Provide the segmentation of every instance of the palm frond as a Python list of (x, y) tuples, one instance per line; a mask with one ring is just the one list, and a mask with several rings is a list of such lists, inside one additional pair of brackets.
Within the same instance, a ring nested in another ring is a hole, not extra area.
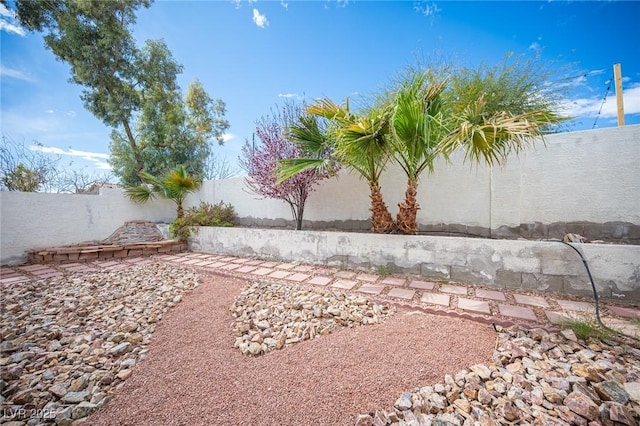
[(277, 182), (275, 183), (279, 184), (298, 174), (306, 171), (313, 170), (321, 174), (327, 173), (331, 175), (336, 174), (336, 164), (334, 160), (327, 158), (322, 158), (318, 159), (314, 158), (292, 158), (290, 159), (283, 159), (278, 161), (279, 165), (276, 171)]
[(125, 194), (133, 201), (140, 204), (145, 203), (154, 198), (155, 198), (155, 193), (147, 184), (143, 184), (138, 186), (127, 187), (125, 190)]
[(303, 153), (311, 157), (315, 157), (319, 158), (324, 157), (326, 152), (332, 148), (328, 135), (322, 131), (318, 123), (318, 119), (314, 116), (307, 114), (298, 118), (298, 123), (289, 127), (288, 134), (292, 141), (298, 145)]

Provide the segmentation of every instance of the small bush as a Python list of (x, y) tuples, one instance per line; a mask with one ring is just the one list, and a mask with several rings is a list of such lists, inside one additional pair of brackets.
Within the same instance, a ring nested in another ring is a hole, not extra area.
[(183, 218), (176, 219), (170, 226), (169, 229), (172, 235), (180, 239), (185, 240), (190, 236), (197, 231), (197, 226), (211, 226), (232, 227), (235, 216), (235, 212), (232, 204), (221, 202), (215, 205), (205, 202), (201, 202), (199, 206), (187, 209)]

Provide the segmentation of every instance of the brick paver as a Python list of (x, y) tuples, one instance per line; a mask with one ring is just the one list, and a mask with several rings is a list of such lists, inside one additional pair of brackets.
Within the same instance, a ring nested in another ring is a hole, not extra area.
[(549, 321), (551, 323), (555, 325), (560, 325), (572, 318), (568, 314), (561, 312), (549, 311), (545, 311), (545, 315)]
[(316, 285), (325, 286), (331, 282), (333, 278), (326, 276), (316, 276), (307, 282), (310, 284)]
[(250, 266), (252, 265), (246, 266), (246, 263), (245, 266), (243, 266), (240, 268), (236, 270), (236, 272), (243, 273), (249, 273), (257, 269), (257, 267), (255, 266)]
[(376, 282), (380, 277), (380, 276), (376, 274), (372, 274), (362, 273), (358, 275), (357, 275), (356, 279), (361, 281), (372, 282)]
[(242, 267), (242, 265), (233, 263), (229, 263), (221, 267), (220, 268), (220, 269), (232, 271)]
[(291, 275), (291, 272), (279, 270), (273, 272), (268, 275), (269, 277), (277, 279), (281, 279)]
[(625, 307), (613, 306), (608, 306), (608, 309), (614, 314), (622, 317), (631, 318), (639, 318), (640, 320), (640, 310)]
[(385, 277), (381, 282), (381, 284), (387, 285), (400, 286), (404, 286), (406, 281), (404, 278), (389, 277)]
[(412, 280), (409, 284), (409, 288), (414, 288), (422, 290), (428, 290), (430, 291), (434, 289), (435, 285), (435, 283), (433, 282), (417, 280)]
[(19, 270), (28, 271), (26, 272), (31, 272), (43, 269), (51, 269), (46, 265), (35, 264), (33, 265), (22, 266), (18, 267)]
[(298, 265), (293, 268), (293, 270), (296, 272), (310, 272), (314, 270), (314, 268), (313, 266), (305, 265)]
[(308, 279), (310, 276), (309, 274), (299, 273), (294, 273), (294, 274), (287, 277), (285, 279), (290, 281), (297, 282), (302, 282)]
[(205, 260), (202, 260), (192, 265), (197, 266), (208, 266), (214, 263), (216, 263), (215, 262), (209, 259)]
[(594, 303), (581, 302), (577, 301), (556, 299), (557, 303), (565, 310), (583, 312), (590, 312), (595, 313), (595, 307)]
[(0, 279), (0, 284), (6, 285), (11, 284), (16, 284), (30, 281), (31, 280), (29, 277), (23, 276), (16, 276), (12, 277), (4, 278)]
[(475, 293), (476, 297), (500, 301), (506, 301), (506, 298), (504, 293), (500, 291), (490, 290), (478, 288), (479, 289), (475, 289)]
[(358, 292), (376, 295), (380, 295), (383, 290), (384, 290), (384, 286), (366, 283), (361, 286), (357, 289)]
[(431, 293), (424, 293), (421, 299), (422, 302), (432, 304), (448, 307), (450, 303), (450, 296), (445, 294)]
[(513, 294), (514, 298), (516, 302), (520, 304), (524, 304), (537, 307), (548, 308), (549, 306), (548, 302), (542, 297), (533, 296), (521, 294)]
[(344, 279), (339, 279), (330, 287), (342, 289), (349, 290), (356, 286), (357, 285), (357, 281), (348, 280)]
[(458, 308), (465, 310), (470, 311), (486, 314), (490, 314), (490, 307), (488, 302), (471, 299), (464, 298), (460, 297), (458, 300)]
[(284, 263), (276, 266), (277, 269), (285, 270), (289, 270), (294, 268), (297, 265), (289, 263), (288, 263)]
[(537, 319), (534, 312), (529, 308), (511, 305), (499, 304), (498, 306), (500, 314), (505, 316), (534, 321), (538, 320)]
[(336, 273), (335, 272), (335, 277), (339, 278), (350, 279), (354, 278), (357, 274), (355, 272), (349, 271), (340, 271)]
[(259, 268), (259, 269), (252, 271), (251, 274), (260, 276), (264, 276), (273, 272), (273, 269), (267, 268)]
[(466, 295), (467, 293), (467, 288), (463, 286), (458, 286), (447, 284), (442, 284), (440, 287), (440, 291), (446, 293), (454, 294), (459, 295)]
[(413, 290), (401, 288), (393, 288), (388, 292), (388, 296), (393, 297), (409, 300), (412, 300), (415, 294), (415, 291)]

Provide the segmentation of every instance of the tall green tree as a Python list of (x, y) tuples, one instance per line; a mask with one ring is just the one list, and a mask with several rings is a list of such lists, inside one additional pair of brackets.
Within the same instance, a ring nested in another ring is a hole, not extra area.
[[(222, 145), (224, 132), (230, 125), (224, 118), (226, 106), (222, 100), (212, 99), (197, 79), (191, 82), (184, 98), (175, 78), (183, 68), (176, 63), (164, 42), (153, 40), (147, 42), (140, 58), (140, 67), (148, 81), (145, 85), (149, 88), (141, 94), (141, 109), (134, 122), (134, 127), (137, 138), (137, 147), (143, 160), (145, 171), (155, 176), (163, 175), (179, 165), (184, 165), (189, 174), (201, 180), (204, 175), (204, 169), (211, 152), (211, 140)], [(140, 182), (140, 174), (125, 132), (114, 130), (112, 134), (110, 163), (125, 185), (134, 185)]]
[(18, 18), (23, 25), (30, 30), (44, 32), (45, 45), (53, 52), (56, 58), (71, 65), (71, 81), (84, 87), (81, 97), (86, 108), (110, 127), (119, 127), (123, 129), (138, 171), (144, 170), (144, 162), (136, 141), (131, 124), (133, 114), (140, 109), (140, 99), (139, 92), (142, 79), (138, 67), (138, 51), (129, 28), (134, 24), (136, 19), (135, 12), (139, 7), (149, 7), (150, 0), (83, 1), (77, 0), (53, 0), (47, 1), (17, 0), (15, 5)]
[(24, 26), (31, 30), (43, 32), (46, 45), (58, 59), (69, 64), (71, 68), (71, 81), (83, 87), (82, 97), (85, 107), (108, 126), (114, 128), (112, 135), (113, 167), (124, 184), (131, 185), (142, 181), (142, 170), (153, 170), (157, 173), (163, 173), (180, 164), (188, 164), (197, 175), (201, 175), (204, 162), (209, 152), (208, 145), (204, 147), (201, 141), (215, 139), (222, 143), (222, 134), (229, 126), (224, 117), (225, 109), (223, 101), (210, 99), (199, 82), (194, 82), (194, 88), (184, 101), (175, 79), (183, 67), (174, 60), (164, 41), (148, 41), (142, 50), (137, 47), (130, 30), (136, 19), (135, 12), (142, 7), (149, 7), (150, 0), (115, 0), (109, 1), (53, 0), (43, 1), (17, 0), (15, 5), (18, 18)]

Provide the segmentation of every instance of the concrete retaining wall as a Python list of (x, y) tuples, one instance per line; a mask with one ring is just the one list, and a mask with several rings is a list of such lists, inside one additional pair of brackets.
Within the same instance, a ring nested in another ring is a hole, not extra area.
[[(357, 233), (238, 228), (222, 228), (202, 227), (189, 241), (189, 248), (194, 251), (339, 266), (345, 268), (370, 270), (382, 265), (392, 272), (413, 274), (433, 279), (442, 279), (486, 285), (499, 288), (518, 288), (528, 290), (555, 292), (578, 295), (591, 295), (591, 287), (586, 271), (580, 258), (571, 248), (557, 242), (512, 240), (494, 240), (474, 238), (361, 234)], [(628, 245), (576, 244), (586, 257), (599, 293), (602, 297), (621, 301), (640, 302), (640, 246)]]

